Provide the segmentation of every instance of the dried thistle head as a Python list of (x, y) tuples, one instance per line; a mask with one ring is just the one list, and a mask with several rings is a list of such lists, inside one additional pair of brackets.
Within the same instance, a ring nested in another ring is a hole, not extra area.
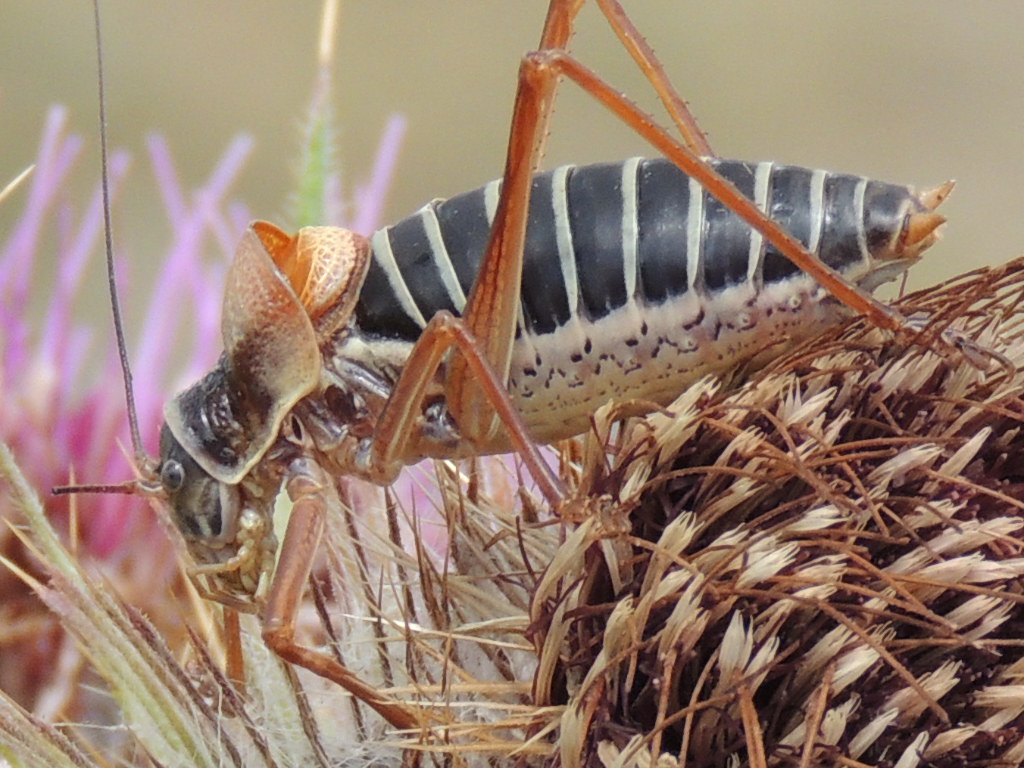
[[(53, 585), (41, 591), (111, 682), (136, 744), (169, 762), (182, 746), (144, 738), (167, 730), (151, 712), (171, 712), (211, 758), (244, 764), (254, 754), (271, 754), (284, 766), (318, 755), (328, 764), (397, 764), (415, 754), (425, 765), (770, 765), (1014, 764), (1022, 758), (1021, 573), (1020, 454), (1021, 384), (1015, 372), (994, 364), (987, 371), (855, 324), (805, 346), (735, 389), (700, 381), (663, 412), (615, 425), (613, 408), (597, 416), (592, 437), (562, 446), (563, 472), (587, 498), (591, 516), (574, 522), (537, 519), (521, 480), (495, 459), (474, 463), (468, 477), (439, 462), (436, 478), (413, 474), (403, 496), (338, 479), (341, 507), (330, 514), (328, 540), (299, 630), (309, 643), (331, 646), (368, 681), (429, 711), (433, 728), (422, 733), (393, 733), (362, 703), (306, 674), (295, 675), (265, 653), (255, 620), (242, 622), (243, 686), (222, 670), (219, 632), (193, 632), (193, 660), (181, 668), (145, 623), (78, 587), (89, 579), (52, 572)], [(909, 309), (947, 322), (1015, 368), (1023, 361), (1024, 260), (969, 275), (908, 299)], [(20, 720), (2, 707), (8, 733), (32, 732), (50, 750), (62, 744), (40, 721)], [(128, 646), (94, 641), (97, 626), (123, 634)], [(76, 624), (97, 601), (102, 608), (95, 623)], [(113, 663), (135, 655), (150, 660), (140, 667)], [(159, 693), (142, 708), (134, 689)]]
[(391, 735), (353, 700), (363, 738), (436, 764), (575, 766), (857, 764), (1016, 765), (1024, 746), (1020, 578), (1024, 571), (1017, 454), (1024, 403), (1015, 369), (1024, 361), (1021, 337), (1024, 260), (971, 274), (907, 300), (909, 310), (954, 326), (999, 361), (984, 370), (856, 323), (812, 342), (732, 390), (710, 380), (698, 383), (661, 413), (616, 424), (614, 408), (598, 416), (588, 442), (562, 446), (563, 470), (592, 513), (576, 521), (525, 521), (530, 505), (518, 506), (519, 489), (494, 487), (508, 474), (492, 465), (461, 479), (439, 464), (438, 497), (446, 539), (424, 546), (422, 510), (361, 496), (360, 504), (386, 509), (386, 515), (333, 515), (333, 555), (321, 575), (333, 605), (309, 626), (333, 626), (327, 638), (366, 678), (430, 712), (430, 731)]
[(967, 338), (996, 354), (987, 370), (891, 339), (860, 323), (811, 342), (728, 394), (709, 381), (690, 389), (665, 413), (634, 421), (623, 430), (605, 462), (590, 462), (582, 483), (605, 495), (625, 529), (600, 530), (596, 520), (585, 522), (554, 557), (560, 571), (532, 599), (533, 624), (560, 641), (543, 646), (535, 689), (545, 694), (537, 705), (560, 705), (560, 765), (725, 765), (729, 764), (1016, 765), (1024, 758), (1024, 644), (1022, 476), (1022, 397), (1024, 260), (997, 268), (982, 270), (909, 298), (908, 311), (934, 318), (930, 331), (951, 321)]

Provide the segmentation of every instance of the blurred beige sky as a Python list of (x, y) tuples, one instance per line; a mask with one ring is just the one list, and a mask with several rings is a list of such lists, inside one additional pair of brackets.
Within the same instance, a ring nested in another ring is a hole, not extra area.
[[(908, 0), (841, 2), (803, 0), (702, 3), (677, 0), (624, 0), (722, 155), (854, 172), (926, 187), (955, 177), (959, 187), (943, 210), (950, 219), (944, 240), (914, 272), (912, 286), (925, 285), (974, 265), (1000, 262), (1024, 252), (1024, 43), (1024, 4), (1016, 0)], [(155, 130), (167, 136), (185, 180), (201, 181), (234, 133), (250, 132), (259, 143), (236, 194), (260, 217), (276, 218), (290, 188), (299, 117), (307, 101), (313, 76), (319, 2), (176, 0), (172, 3), (106, 0), (104, 10), (111, 143), (131, 150), (137, 159), (131, 185), (130, 229), (141, 232), (166, 228), (162, 214), (142, 206), (153, 187), (143, 153), (144, 135)], [(393, 221), (430, 199), (469, 190), (500, 173), (518, 58), (539, 39), (544, 0), (345, 0), (336, 91), (345, 167), (356, 180), (364, 176), (387, 115), (400, 110), (409, 119), (409, 131), (388, 211)], [(85, 0), (0, 0), (0, 180), (6, 181), (31, 160), (48, 104), (68, 104), (73, 128), (86, 134), (95, 153), (95, 93), (91, 9)], [(644, 145), (568, 84), (563, 87), (546, 165), (648, 155)], [(649, 92), (593, 8), (585, 8), (574, 51), (615, 85), (653, 109)]]

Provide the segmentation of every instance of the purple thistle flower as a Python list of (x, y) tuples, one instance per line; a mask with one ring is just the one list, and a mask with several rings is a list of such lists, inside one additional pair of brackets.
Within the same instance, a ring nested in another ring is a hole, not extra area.
[[(114, 352), (103, 353), (103, 362), (94, 363), (98, 350), (109, 349), (109, 331), (76, 325), (72, 314), (82, 277), (102, 235), (102, 204), (98, 189), (85, 207), (78, 211), (65, 192), (83, 143), (66, 133), (67, 113), (58, 107), (49, 114), (23, 213), (0, 253), (0, 266), (18, 278), (2, 287), (2, 370), (4, 397), (0, 409), (0, 437), (7, 440), (39, 489), (68, 482), (70, 472), (86, 482), (114, 482), (128, 478), (130, 471), (118, 442), (126, 443), (126, 408), (120, 393), (120, 372)], [(151, 158), (175, 237), (156, 276), (153, 293), (137, 348), (131, 351), (140, 419), (147, 448), (153, 449), (161, 406), (170, 386), (167, 355), (187, 316), (196, 322), (198, 339), (217, 339), (216, 327), (224, 267), (204, 264), (203, 250), (208, 234), (218, 240), (222, 251), (230, 252), (229, 241), (240, 229), (224, 212), (224, 196), (240, 170), (252, 144), (248, 138), (235, 139), (209, 180), (188, 201), (170, 166), (167, 149), (160, 140), (150, 140)], [(84, 542), (95, 554), (110, 555), (139, 524), (139, 508), (126, 497), (108, 495), (77, 498)], [(53, 276), (33, 273), (48, 231), (56, 232), (56, 267)], [(208, 367), (216, 356), (216, 344), (196, 342), (186, 353), (192, 367)], [(24, 312), (30, 296), (51, 295), (41, 326), (36, 330)], [(111, 158), (110, 179), (115, 195), (129, 164), (125, 154), (116, 152)]]
[[(110, 330), (75, 325), (73, 309), (82, 276), (102, 237), (102, 211), (98, 189), (79, 212), (64, 192), (82, 148), (81, 138), (66, 135), (66, 111), (56, 107), (48, 117), (23, 213), (0, 252), (0, 267), (15, 278), (0, 285), (0, 382), (5, 396), (0, 403), (0, 437), (9, 443), (39, 489), (68, 482), (70, 470), (78, 481), (94, 483), (115, 482), (131, 477), (121, 446), (127, 444), (127, 420), (116, 353), (106, 351), (101, 365), (92, 364), (98, 349), (109, 349)], [(247, 136), (234, 139), (205, 183), (189, 194), (182, 186), (166, 143), (157, 136), (148, 140), (150, 160), (174, 240), (162, 258), (149, 261), (158, 265), (152, 285), (136, 284), (131, 293), (146, 292), (151, 298), (137, 331), (128, 335), (138, 340), (130, 351), (139, 418), (145, 449), (154, 454), (163, 404), (171, 393), (211, 368), (219, 352), (220, 307), (227, 261), (251, 216), (245, 207), (225, 200), (247, 158), (253, 143)], [(108, 495), (77, 498), (85, 543), (97, 554), (106, 555), (118, 548), (139, 519), (138, 507), (126, 496)], [(358, 188), (357, 197), (349, 206), (354, 224), (370, 230), (377, 224), (403, 130), (403, 120), (394, 118), (385, 132), (370, 182)], [(47, 230), (57, 233), (57, 265), (54, 277), (33, 273)], [(24, 312), (29, 296), (52, 295), (38, 332)], [(110, 174), (115, 195), (122, 182), (129, 162), (123, 152), (112, 155)], [(184, 369), (172, 372), (169, 350), (180, 348), (185, 338)], [(210, 264), (203, 256), (210, 243), (227, 257)], [(120, 270), (134, 261), (122, 254), (118, 260)]]
[[(23, 204), (23, 210), (0, 247), (0, 268), (7, 277), (0, 285), (0, 434), (53, 516), (60, 517), (74, 503), (79, 524), (77, 537), (85, 552), (98, 559), (125, 599), (154, 616), (178, 569), (172, 548), (142, 499), (113, 494), (53, 498), (48, 489), (71, 482), (114, 483), (132, 478), (126, 407), (111, 325), (88, 327), (75, 316), (86, 269), (96, 269), (102, 241), (102, 204), (98, 186), (84, 206), (68, 193), (83, 147), (82, 138), (68, 133), (66, 110), (54, 107), (47, 117), (32, 175), (3, 205)], [(220, 309), (226, 266), (251, 215), (245, 206), (226, 199), (252, 148), (251, 138), (235, 138), (205, 182), (189, 191), (177, 175), (169, 147), (156, 136), (148, 141), (149, 159), (173, 236), (163, 256), (141, 259), (121, 251), (116, 255), (120, 284), (128, 272), (135, 276), (125, 294), (150, 297), (141, 320), (129, 325), (129, 354), (144, 448), (155, 454), (164, 401), (173, 393), (213, 366), (220, 350)], [(23, 647), (4, 646), (4, 658), (20, 662), (0, 665), (0, 688), (22, 702), (41, 700), (47, 681), (46, 669), (61, 635), (30, 631)], [(359, 188), (358, 198), (338, 209), (352, 211), (352, 220), (369, 229), (376, 226), (403, 131), (403, 120), (394, 117), (384, 135), (370, 182)], [(0, 593), (5, 605), (23, 604), (26, 590), (11, 573), (0, 572)], [(112, 195), (123, 189), (129, 162), (126, 153), (116, 151), (109, 162)], [(29, 563), (7, 525), (0, 525), (0, 553), (16, 563)], [(29, 601), (20, 621), (43, 621), (42, 608)], [(0, 519), (18, 520), (6, 494), (0, 493)], [(27, 310), (46, 301), (41, 320)], [(204, 256), (210, 249), (223, 256), (211, 260)], [(47, 273), (38, 266), (48, 262), (56, 265)]]

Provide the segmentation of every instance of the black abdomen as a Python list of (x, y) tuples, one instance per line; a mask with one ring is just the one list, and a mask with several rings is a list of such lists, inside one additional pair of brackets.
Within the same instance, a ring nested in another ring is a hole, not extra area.
[[(562, 167), (534, 177), (524, 258), (522, 314), (526, 332), (536, 337), (551, 333), (573, 318), (594, 322), (632, 301), (641, 306), (659, 305), (692, 291), (706, 297), (748, 281), (756, 288), (791, 277), (799, 270), (745, 223), (668, 160), (635, 158), (624, 162)], [(364, 333), (413, 341), (433, 314), (443, 308), (460, 315), (485, 249), (500, 185), (494, 181), (486, 187), (428, 205), (415, 214), (374, 234), (372, 263), (356, 309), (356, 323)], [(911, 190), (854, 176), (762, 163), (716, 160), (711, 164), (812, 252), (840, 271), (869, 267), (872, 256), (899, 233)]]

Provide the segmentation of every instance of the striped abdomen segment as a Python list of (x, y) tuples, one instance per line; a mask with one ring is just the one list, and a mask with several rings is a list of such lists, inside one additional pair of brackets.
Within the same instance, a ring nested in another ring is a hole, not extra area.
[[(767, 343), (801, 325), (817, 332), (824, 316), (818, 311), (785, 317), (785, 303), (795, 312), (815, 285), (750, 227), (667, 160), (635, 158), (624, 162), (560, 168), (534, 177), (524, 257), (520, 323), (509, 388), (540, 439), (550, 438), (542, 423), (554, 407), (570, 421), (581, 418), (608, 399), (636, 398), (669, 399), (698, 375), (742, 362)], [(500, 187), (495, 183), (445, 201), (436, 201), (372, 238), (373, 260), (356, 309), (356, 326), (369, 335), (413, 342), (428, 319), (441, 308), (460, 314), (483, 256)], [(765, 163), (714, 160), (715, 168), (823, 261), (857, 281), (886, 266), (879, 262), (904, 257), (892, 250), (908, 214), (922, 208), (910, 189), (852, 176)], [(735, 325), (745, 336), (729, 335)]]
[[(798, 269), (750, 228), (666, 159), (634, 159), (619, 163), (564, 167), (538, 175), (534, 180), (524, 261), (523, 318), (529, 331), (548, 334), (577, 314), (594, 321), (631, 301), (655, 305), (692, 291), (708, 295), (750, 280), (756, 287), (791, 277)], [(482, 257), (498, 195), (497, 181), (487, 186), (443, 201), (436, 201), (393, 226), (378, 231), (373, 238), (373, 261), (357, 309), (357, 324), (368, 333), (414, 340), (428, 318), (441, 308), (460, 314)], [(824, 262), (843, 272), (864, 273), (898, 232), (910, 201), (917, 203), (909, 189), (853, 176), (772, 164), (717, 160), (712, 165)]]

